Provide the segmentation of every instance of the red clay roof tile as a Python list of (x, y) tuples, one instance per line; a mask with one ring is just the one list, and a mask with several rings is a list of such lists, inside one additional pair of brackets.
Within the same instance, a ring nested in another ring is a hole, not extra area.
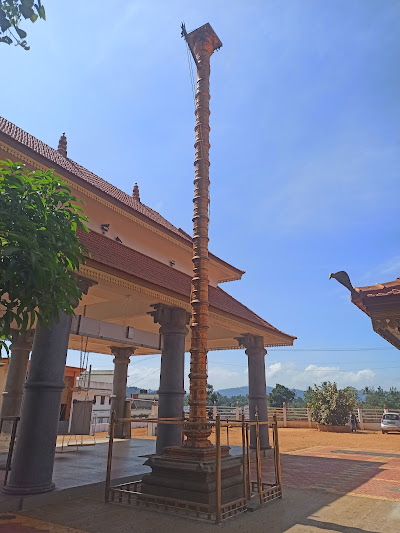
[[(4, 136), (43, 157), (49, 161), (50, 165), (57, 166), (100, 191), (108, 196), (112, 199), (133, 210), (140, 215), (145, 217), (165, 229), (171, 232), (191, 245), (192, 239), (183, 229), (176, 227), (158, 213), (140, 201), (121, 190), (116, 187), (67, 157), (65, 157), (59, 152), (4, 118), (0, 117), (0, 138)], [(210, 257), (223, 264), (237, 273), (237, 278), (232, 279), (239, 279), (244, 272), (216, 256), (210, 252)]]
[[(189, 301), (191, 289), (191, 280), (190, 276), (141, 253), (98, 233), (91, 231), (87, 233), (79, 231), (80, 240), (90, 252), (91, 260), (120, 271), (181, 295)], [(209, 286), (209, 300), (210, 306), (236, 317), (250, 322), (259, 327), (266, 328), (287, 338), (288, 341), (295, 338), (282, 332), (254, 313), (249, 309), (220, 288)]]

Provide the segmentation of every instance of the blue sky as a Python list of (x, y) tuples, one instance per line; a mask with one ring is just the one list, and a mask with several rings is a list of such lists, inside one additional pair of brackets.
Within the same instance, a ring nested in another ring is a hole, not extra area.
[[(350, 303), (348, 291), (327, 276), (330, 272), (345, 269), (356, 287), (391, 280), (400, 275), (399, 222), (398, 212), (400, 156), (400, 71), (400, 2), (387, 0), (282, 1), (203, 1), (199, 8), (187, 1), (106, 1), (84, 0), (76, 10), (67, 0), (46, 1), (47, 21), (27, 25), (31, 51), (2, 45), (2, 115), (56, 148), (61, 132), (67, 131), (69, 156), (129, 193), (135, 180), (139, 182), (141, 199), (179, 227), (191, 233), (194, 143), (193, 102), (185, 44), (180, 37), (180, 23), (184, 20), (189, 31), (209, 21), (224, 44), (220, 52), (213, 55), (211, 65), (211, 205), (210, 250), (247, 272), (241, 281), (222, 285), (224, 289), (277, 327), (298, 337), (293, 349), (269, 350), (266, 361), (268, 384), (282, 383), (299, 389), (329, 379), (360, 388), (366, 385), (400, 386), (400, 362), (397, 351), (372, 331), (369, 319)], [(247, 384), (246, 357), (243, 351), (209, 353), (209, 380), (217, 388)], [(129, 383), (157, 388), (159, 356), (133, 360)], [(90, 355), (90, 361), (96, 368), (112, 368), (111, 357)], [(69, 353), (68, 364), (79, 364), (79, 353)]]

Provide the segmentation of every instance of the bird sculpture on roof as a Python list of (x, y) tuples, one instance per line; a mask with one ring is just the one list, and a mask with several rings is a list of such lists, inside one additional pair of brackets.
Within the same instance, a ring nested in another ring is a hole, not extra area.
[(348, 289), (351, 293), (355, 293), (356, 292), (354, 288), (351, 283), (349, 276), (346, 271), (340, 271), (338, 272), (329, 274), (329, 279), (335, 279), (341, 284)]

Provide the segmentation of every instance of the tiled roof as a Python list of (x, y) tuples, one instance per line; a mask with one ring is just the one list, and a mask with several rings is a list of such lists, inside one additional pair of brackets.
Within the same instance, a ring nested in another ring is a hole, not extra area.
[(400, 292), (400, 276), (395, 280), (391, 281), (382, 283), (378, 283), (372, 286), (356, 287), (354, 288), (357, 294), (357, 296), (355, 293), (352, 299), (354, 300), (361, 298), (375, 298), (382, 297), (399, 294)]
[[(190, 276), (156, 260), (98, 233), (91, 231), (87, 233), (80, 231), (79, 236), (80, 240), (90, 252), (91, 256), (90, 260), (112, 268), (183, 296), (189, 301), (191, 289), (191, 280)], [(209, 286), (209, 303), (211, 307), (252, 323), (258, 327), (270, 329), (273, 333), (286, 337), (288, 341), (295, 338), (282, 332), (254, 313), (249, 309), (220, 288)]]
[(158, 213), (134, 198), (80, 165), (69, 158), (62, 155), (56, 150), (36, 138), (2, 117), (0, 117), (0, 133), (4, 134), (18, 143), (40, 155), (52, 163), (72, 174), (76, 177), (95, 187), (95, 188), (117, 200), (153, 221), (178, 235), (186, 240), (191, 240), (186, 233), (181, 231), (170, 223)]
[[(139, 216), (144, 217), (176, 235), (185, 241), (189, 244), (193, 241), (186, 232), (179, 228), (177, 228), (158, 213), (133, 197), (83, 167), (69, 158), (62, 155), (56, 150), (36, 138), (2, 117), (0, 117), (0, 140), (5, 138), (6, 142), (11, 140), (20, 145), (19, 148), (27, 149), (44, 158), (57, 170), (56, 166), (72, 175), (76, 179), (81, 180), (93, 187), (98, 191), (108, 196), (109, 199), (120, 202), (126, 208), (130, 208)], [(235, 270), (238, 274), (239, 279), (244, 272), (240, 270), (210, 253), (210, 257), (224, 264), (229, 268)]]

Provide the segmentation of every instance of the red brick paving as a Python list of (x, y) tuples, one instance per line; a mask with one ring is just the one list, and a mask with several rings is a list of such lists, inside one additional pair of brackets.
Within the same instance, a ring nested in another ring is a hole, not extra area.
[[(400, 501), (400, 457), (390, 457), (379, 454), (381, 450), (371, 450), (355, 453), (345, 453), (342, 449), (339, 454), (337, 448), (320, 446), (281, 455), (282, 477), (283, 489), (285, 486), (294, 488), (317, 489), (338, 494), (348, 494), (373, 498)], [(271, 483), (275, 480), (272, 459), (267, 458), (262, 460), (262, 480)], [(256, 479), (255, 465), (252, 465), (252, 479)]]

